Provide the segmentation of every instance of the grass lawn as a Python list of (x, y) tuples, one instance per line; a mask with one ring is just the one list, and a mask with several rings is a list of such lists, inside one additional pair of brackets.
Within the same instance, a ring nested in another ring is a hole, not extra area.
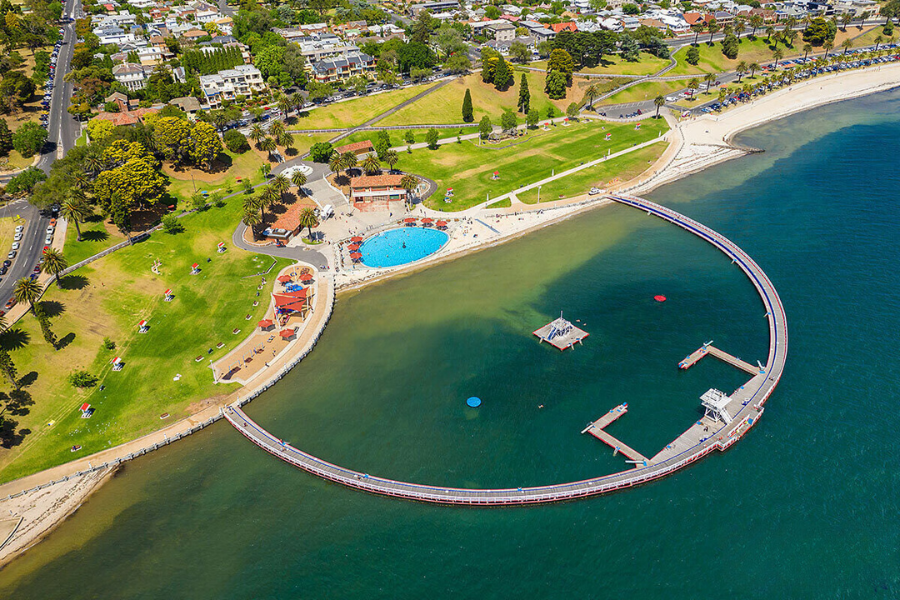
[[(667, 147), (666, 142), (660, 142), (578, 172), (566, 177), (541, 186), (540, 195), (541, 202), (547, 202), (577, 196), (585, 193), (592, 187), (606, 188), (612, 179), (626, 181), (640, 174), (648, 168), (660, 157)], [(531, 204), (538, 202), (538, 190), (534, 189), (516, 195), (523, 202)]]
[(13, 217), (6, 217), (4, 218), (0, 218), (0, 248), (6, 251), (10, 248), (13, 241), (15, 227), (20, 224), (25, 225), (25, 221), (23, 220), (18, 221)]
[(86, 222), (78, 223), (82, 236), (82, 242), (77, 241), (77, 233), (75, 225), (71, 223), (67, 228), (64, 249), (64, 255), (69, 264), (73, 265), (110, 247), (120, 242), (125, 241), (125, 237), (112, 225), (108, 225), (101, 215), (97, 214), (88, 218)]
[(249, 178), (253, 184), (261, 182), (262, 178), (259, 168), (264, 164), (264, 160), (256, 153), (250, 150), (238, 155), (226, 150), (219, 157), (217, 164), (210, 173), (198, 169), (186, 168), (176, 171), (169, 164), (165, 164), (163, 170), (170, 179), (170, 183), (167, 189), (169, 193), (182, 199), (188, 199), (193, 195), (195, 187), (199, 191), (205, 190), (211, 193), (218, 191), (224, 194), (240, 190), (240, 186), (237, 182), (237, 178), (244, 180)]
[[(842, 53), (843, 51), (840, 45), (843, 41), (842, 34), (844, 39), (848, 37), (852, 38), (857, 37), (851, 41), (854, 48), (874, 46), (876, 37), (881, 36), (885, 41), (882, 42), (882, 46), (890, 36), (885, 35), (883, 31), (883, 25), (865, 29), (860, 29), (853, 26), (848, 27), (846, 34), (839, 29), (836, 36), (836, 40), (833, 52)], [(897, 37), (896, 25), (894, 37)]]
[[(525, 138), (504, 141), (496, 145), (477, 145), (477, 141), (466, 141), (461, 144), (448, 144), (435, 151), (425, 149), (415, 150), (401, 159), (402, 169), (436, 180), (439, 189), (428, 201), (429, 206), (438, 210), (456, 211), (465, 209), (485, 201), (488, 195), (496, 197), (551, 175), (553, 170), (559, 172), (604, 154), (609, 150), (615, 152), (656, 137), (659, 133), (668, 130), (664, 120), (646, 120), (639, 131), (632, 124), (612, 125), (589, 121), (566, 126), (551, 127), (550, 131), (532, 130)], [(443, 203), (444, 191), (449, 187), (454, 189), (453, 203)], [(500, 180), (492, 180), (493, 171), (500, 171)], [(611, 134), (611, 140), (607, 142), (604, 138), (607, 133)]]
[[(16, 432), (28, 431), (11, 449), (0, 449), (0, 481), (7, 481), (133, 439), (195, 411), (202, 400), (231, 393), (237, 386), (214, 385), (208, 363), (224, 355), (248, 334), (265, 311), (274, 278), (256, 296), (260, 278), (253, 275), (270, 267), (274, 259), (235, 249), (228, 241), (241, 210), (239, 197), (220, 207), (184, 217), (185, 232), (174, 235), (155, 233), (150, 239), (103, 258), (63, 279), (63, 288), (51, 287), (43, 298), (55, 314), (52, 327), (64, 346), (56, 352), (44, 342), (35, 319), (29, 314), (1, 341), (10, 353), (34, 403), (10, 418), (17, 421)], [(77, 391), (66, 381), (69, 373), (82, 367), (99, 378), (98, 387)], [(80, 403), (89, 402), (97, 409), (91, 420), (80, 419)], [(117, 355), (126, 363), (122, 372), (112, 372), (110, 362)], [(137, 334), (137, 322), (147, 318), (151, 329), (145, 334)], [(161, 275), (155, 275), (149, 270), (155, 258), (162, 260)], [(116, 342), (114, 351), (100, 347), (105, 336)], [(163, 290), (173, 288), (175, 299), (169, 303), (163, 301)], [(219, 241), (228, 243), (228, 252), (218, 255), (214, 249)], [(201, 274), (190, 276), (190, 266), (194, 262), (201, 263)], [(76, 443), (84, 448), (73, 454), (68, 449)], [(161, 413), (171, 413), (170, 421), (160, 421)], [(290, 261), (279, 259), (275, 272)], [(230, 332), (235, 328), (243, 330), (238, 336)], [(262, 300), (257, 308), (251, 305), (256, 299)], [(222, 349), (215, 349), (218, 342), (226, 343)]]
[(350, 127), (361, 125), (382, 113), (428, 89), (428, 87), (437, 84), (429, 83), (425, 85), (418, 85), (331, 104), (327, 106), (309, 109), (307, 117), (301, 117), (292, 128), (297, 129), (320, 129)]
[[(472, 74), (455, 80), (441, 89), (427, 96), (391, 115), (378, 125), (437, 124), (462, 123), (461, 109), (466, 89), (470, 89), (473, 105), (475, 123), (479, 122), (483, 116), (488, 115), (496, 124), (506, 109), (515, 111), (517, 106), (521, 76), (524, 71), (514, 71), (514, 85), (504, 92), (497, 91), (492, 84), (484, 84), (479, 73)], [(546, 75), (540, 72), (525, 71), (530, 93), (531, 106), (539, 111), (542, 118), (546, 116), (546, 111), (551, 104), (555, 107), (557, 116), (563, 114), (567, 106), (572, 102), (581, 102), (583, 98), (583, 89), (590, 83), (585, 79), (576, 79), (566, 98), (559, 100), (551, 101), (543, 91)], [(520, 122), (524, 122), (524, 115), (516, 114)]]
[[(600, 74), (606, 73), (611, 74), (620, 74), (642, 76), (656, 73), (667, 66), (671, 62), (667, 59), (661, 59), (646, 52), (640, 52), (640, 60), (633, 62), (626, 61), (620, 55), (604, 55), (602, 64), (595, 67), (586, 67), (575, 70), (579, 73)], [(543, 69), (547, 68), (548, 61), (539, 61), (528, 64), (532, 67)]]
[(26, 168), (31, 166), (34, 160), (34, 156), (26, 158), (21, 155), (17, 150), (11, 149), (5, 159), (5, 164), (0, 165), (0, 170), (5, 170), (12, 171)]
[[(739, 62), (744, 61), (749, 65), (754, 62), (761, 63), (773, 60), (772, 54), (774, 49), (766, 40), (764, 35), (760, 35), (755, 40), (749, 37), (740, 38), (738, 57), (733, 60), (723, 55), (721, 42), (716, 42), (711, 46), (702, 41), (705, 37), (701, 34), (699, 43), (700, 59), (698, 65), (690, 65), (686, 60), (687, 53), (689, 46), (683, 47), (673, 55), (678, 64), (666, 75), (686, 75), (710, 73), (716, 73), (733, 70)], [(779, 45), (786, 57), (801, 54), (803, 45), (802, 38), (798, 36), (794, 43), (794, 47)]]
[(653, 81), (639, 84), (623, 90), (599, 102), (595, 102), (595, 106), (615, 104), (621, 104), (651, 100), (660, 95), (665, 96), (675, 91), (683, 89), (687, 86), (689, 79), (684, 80), (668, 81)]

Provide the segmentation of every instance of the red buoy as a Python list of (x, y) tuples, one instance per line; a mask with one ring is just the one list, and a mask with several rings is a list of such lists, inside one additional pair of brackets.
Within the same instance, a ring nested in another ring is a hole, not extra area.
[(656, 295), (655, 297), (654, 295), (654, 300), (658, 302), (664, 302), (668, 299), (663, 295)]

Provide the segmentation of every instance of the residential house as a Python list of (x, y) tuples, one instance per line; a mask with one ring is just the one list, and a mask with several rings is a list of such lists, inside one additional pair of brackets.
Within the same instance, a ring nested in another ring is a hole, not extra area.
[(179, 107), (192, 119), (201, 108), (200, 102), (195, 98), (191, 96), (186, 97), (176, 98), (169, 101), (168, 104)]
[(573, 20), (568, 22), (550, 24), (550, 29), (556, 34), (565, 31), (576, 32), (578, 29), (576, 24)]
[(352, 152), (356, 156), (364, 155), (374, 151), (373, 143), (369, 140), (366, 140), (345, 145), (335, 148), (335, 152), (342, 155), (348, 152)]
[(409, 5), (409, 14), (416, 18), (421, 12), (426, 11), (433, 14), (438, 12), (458, 10), (459, 8), (459, 3), (453, 0), (448, 0), (444, 1), (438, 1)]
[(130, 91), (136, 91), (144, 88), (151, 72), (153, 67), (145, 67), (141, 64), (131, 63), (125, 63), (113, 66), (112, 71), (114, 77), (116, 81), (122, 84)]
[(496, 23), (484, 28), (485, 35), (492, 37), (496, 42), (510, 42), (515, 39), (516, 26), (514, 24), (504, 20), (499, 20)]
[(211, 109), (219, 108), (224, 100), (233, 100), (239, 96), (248, 96), (255, 92), (265, 90), (265, 85), (261, 73), (257, 68), (251, 65), (239, 65), (234, 68), (221, 71), (216, 74), (200, 76), (200, 83), (202, 90), (204, 103)]
[(354, 76), (359, 75), (365, 76), (374, 71), (376, 62), (374, 58), (363, 53), (359, 53), (322, 60), (309, 65), (316, 80), (322, 83), (345, 81)]

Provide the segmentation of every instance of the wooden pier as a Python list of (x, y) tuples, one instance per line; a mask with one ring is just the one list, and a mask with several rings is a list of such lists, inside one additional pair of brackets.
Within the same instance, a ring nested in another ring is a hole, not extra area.
[(678, 365), (679, 369), (686, 370), (698, 363), (703, 358), (708, 355), (717, 358), (722, 361), (751, 375), (756, 375), (760, 373), (760, 368), (729, 354), (714, 346), (710, 343), (705, 344), (681, 361)]
[[(583, 498), (625, 489), (658, 479), (690, 465), (715, 451), (723, 451), (739, 440), (758, 420), (768, 399), (779, 382), (786, 361), (788, 338), (785, 312), (774, 286), (761, 268), (742, 249), (720, 234), (673, 210), (638, 197), (619, 194), (607, 196), (612, 201), (633, 207), (672, 223), (710, 243), (742, 270), (756, 289), (764, 306), (769, 332), (769, 354), (763, 370), (755, 369), (751, 379), (729, 396), (728, 413), (734, 418), (726, 425), (705, 417), (696, 422), (643, 466), (608, 475), (578, 481), (531, 487), (470, 489), (411, 483), (374, 476), (335, 465), (304, 452), (275, 437), (248, 417), (239, 407), (246, 401), (239, 401), (225, 410), (224, 416), (236, 429), (256, 445), (278, 458), (312, 474), (342, 485), (371, 493), (430, 503), (477, 506), (491, 506), (554, 502)], [(596, 421), (607, 425), (623, 415), (608, 413)], [(620, 443), (619, 451), (626, 453)]]
[(589, 433), (593, 436), (614, 449), (614, 455), (620, 453), (635, 463), (635, 467), (647, 466), (649, 463), (649, 459), (605, 431), (604, 428), (614, 422), (627, 412), (627, 405), (623, 404), (611, 410), (599, 419), (588, 425), (581, 433)]
[(562, 351), (569, 348), (573, 347), (575, 343), (582, 343), (585, 338), (589, 336), (587, 332), (577, 327), (570, 322), (564, 319), (561, 313), (559, 318), (533, 332), (533, 334), (539, 338), (541, 342), (547, 342)]

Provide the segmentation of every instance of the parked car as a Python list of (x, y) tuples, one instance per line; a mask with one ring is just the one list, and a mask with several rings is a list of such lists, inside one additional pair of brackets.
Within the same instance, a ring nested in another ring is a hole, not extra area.
[(17, 250), (21, 247), (20, 246), (19, 242), (13, 242), (12, 246), (12, 250)]
[(596, 195), (601, 193), (601, 191), (599, 188), (593, 187), (589, 190), (589, 195)]
[(5, 306), (7, 310), (12, 308), (16, 303), (15, 297), (11, 297), (7, 302)]

